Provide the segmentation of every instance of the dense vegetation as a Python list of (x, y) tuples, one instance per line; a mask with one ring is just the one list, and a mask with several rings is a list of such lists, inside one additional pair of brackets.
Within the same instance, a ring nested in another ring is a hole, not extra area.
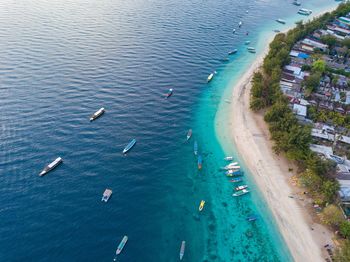
[[(336, 17), (343, 16), (350, 12), (350, 3), (345, 3), (340, 5), (336, 10), (306, 23), (298, 22), (295, 28), (289, 31), (285, 34), (281, 33), (277, 34), (272, 42), (271, 41), (269, 52), (265, 58), (263, 64), (262, 69), (254, 74), (252, 81), (251, 97), (250, 106), (252, 110), (257, 111), (262, 109), (266, 110), (264, 119), (268, 123), (271, 136), (274, 141), (274, 149), (276, 153), (284, 153), (287, 158), (296, 162), (300, 170), (300, 181), (309, 191), (317, 204), (325, 206), (334, 202), (336, 194), (339, 188), (337, 181), (332, 176), (335, 168), (334, 164), (328, 161), (320, 159), (316, 154), (311, 151), (309, 147), (312, 140), (310, 127), (300, 125), (292, 111), (288, 105), (288, 100), (283, 94), (280, 89), (280, 83), (282, 68), (290, 62), (290, 58), (289, 54), (294, 44), (308, 35), (317, 29), (325, 28), (327, 24)], [(350, 238), (350, 223), (344, 220), (344, 218), (337, 206), (330, 205), (323, 210), (323, 214), (324, 222), (340, 230), (340, 234), (346, 238)], [(304, 82), (305, 93), (311, 93), (319, 84), (321, 74), (330, 69), (326, 67), (324, 62), (316, 60), (310, 69), (312, 75)], [(349, 243), (345, 243), (346, 250), (341, 249), (337, 253), (337, 257), (338, 261), (349, 261)], [(335, 44), (332, 38), (322, 39), (328, 41), (331, 46)], [(321, 118), (317, 114), (314, 118)], [(346, 119), (339, 119), (342, 123)]]

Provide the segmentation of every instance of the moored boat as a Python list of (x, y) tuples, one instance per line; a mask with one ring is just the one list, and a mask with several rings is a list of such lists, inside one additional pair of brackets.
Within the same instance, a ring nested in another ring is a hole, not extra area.
[(181, 260), (182, 260), (185, 252), (185, 248), (186, 242), (184, 241), (182, 241), (179, 255), (180, 259)]
[(237, 51), (239, 50), (235, 49), (231, 51), (227, 54), (231, 55), (237, 53)]
[(256, 49), (253, 47), (248, 47), (247, 50), (251, 53), (256, 53)]
[(305, 15), (307, 16), (311, 14), (312, 12), (313, 11), (308, 9), (302, 8), (300, 10), (299, 8), (298, 14)]
[(186, 135), (187, 141), (191, 138), (192, 134), (192, 129), (189, 129), (187, 133), (187, 137)]
[(229, 161), (233, 160), (233, 156), (228, 156), (224, 158), (224, 160)]
[(104, 108), (101, 108), (97, 111), (92, 115), (91, 114), (90, 121), (93, 121), (100, 117), (100, 116), (104, 114), (105, 110)]
[(39, 176), (43, 176), (47, 174), (49, 172), (56, 168), (57, 166), (63, 162), (63, 159), (60, 157), (57, 158), (52, 162), (45, 167), (39, 174)]
[(108, 189), (105, 189), (105, 190), (102, 197), (101, 201), (103, 202), (107, 202), (110, 198), (112, 194), (112, 190)]
[(238, 25), (239, 25), (240, 28), (242, 25), (242, 21), (240, 21)]
[(286, 21), (282, 19), (278, 18), (277, 20), (276, 18), (276, 22), (283, 24), (286, 24)]
[(204, 207), (205, 203), (204, 199), (203, 201), (202, 199), (199, 206), (199, 211), (202, 211)]
[(169, 89), (167, 94), (165, 95), (166, 97), (166, 99), (170, 97), (173, 93), (173, 89)]
[(294, 0), (293, 3), (293, 5), (300, 6), (301, 4), (302, 3), (297, 0)]
[(194, 141), (194, 155), (197, 155), (198, 153), (198, 145), (197, 141)]
[(198, 170), (201, 170), (202, 168), (202, 158), (200, 154), (198, 157), (197, 163), (198, 161)]
[(248, 185), (241, 185), (235, 188), (236, 191), (240, 191), (245, 189), (248, 188)]
[(239, 170), (227, 170), (229, 171), (225, 172), (226, 176), (231, 177), (243, 176), (242, 175), (244, 174)]
[(124, 154), (126, 154), (130, 149), (131, 151), (131, 149), (136, 143), (136, 139), (132, 139), (130, 143), (129, 141), (129, 144), (124, 148), (123, 153)]
[(233, 196), (237, 197), (240, 196), (241, 196), (249, 193), (250, 191), (246, 189), (243, 189), (243, 190), (233, 193), (232, 197)]
[(236, 29), (233, 29), (233, 35), (236, 31)]
[(242, 182), (242, 179), (241, 178), (237, 178), (235, 179), (231, 179), (230, 182), (235, 183)]
[(122, 251), (124, 247), (128, 240), (128, 237), (126, 236), (124, 236), (122, 240), (118, 246), (116, 251), (116, 255), (119, 255)]
[(252, 41), (247, 40), (246, 42), (245, 40), (245, 45), (251, 44), (249, 43)]

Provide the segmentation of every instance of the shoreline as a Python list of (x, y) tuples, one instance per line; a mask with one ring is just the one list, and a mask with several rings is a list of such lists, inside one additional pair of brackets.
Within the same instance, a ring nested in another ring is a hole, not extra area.
[[(295, 173), (295, 171), (290, 172), (289, 168), (295, 169), (292, 163), (287, 160), (283, 155), (276, 155), (273, 151), (272, 147), (273, 143), (270, 139), (270, 133), (268, 127), (263, 118), (263, 114), (251, 111), (249, 106), (250, 102), (250, 98), (251, 80), (254, 73), (260, 68), (269, 49), (269, 45), (273, 38), (268, 40), (263, 52), (259, 54), (253, 63), (234, 86), (230, 93), (232, 100), (229, 106), (228, 118), (229, 120), (227, 134), (229, 141), (233, 141), (238, 152), (251, 173), (255, 183), (259, 188), (275, 219), (280, 232), (289, 249), (294, 261), (309, 261), (311, 257), (313, 261), (324, 261), (328, 255), (323, 246), (327, 244), (333, 243), (333, 233), (323, 225), (314, 222), (309, 206), (310, 206), (309, 199), (305, 197), (301, 200), (300, 197), (291, 198), (288, 196), (296, 196), (302, 191), (300, 187), (293, 186), (290, 180)], [(316, 15), (318, 16), (335, 9), (336, 7), (321, 11)], [(294, 26), (282, 31), (284, 32), (294, 27)]]

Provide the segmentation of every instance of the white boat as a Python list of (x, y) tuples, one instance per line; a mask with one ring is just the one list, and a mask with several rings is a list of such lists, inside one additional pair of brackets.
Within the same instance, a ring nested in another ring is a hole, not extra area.
[(189, 129), (187, 133), (187, 137), (186, 135), (187, 141), (191, 138), (192, 134), (192, 129)]
[(107, 202), (111, 196), (112, 194), (112, 190), (108, 189), (106, 189), (103, 194), (101, 201), (103, 202)]
[(293, 5), (300, 6), (301, 4), (302, 3), (297, 0), (294, 0)]
[(256, 53), (256, 49), (253, 47), (248, 47), (247, 50), (251, 53)]
[(136, 139), (132, 139), (130, 143), (129, 141), (129, 144), (124, 148), (123, 153), (124, 154), (126, 154), (130, 149), (131, 151), (131, 149), (136, 143)]
[(239, 170), (240, 168), (240, 166), (227, 166), (223, 168), (226, 170)]
[(228, 156), (224, 158), (224, 160), (229, 161), (233, 160), (233, 156)]
[(242, 190), (235, 193), (234, 192), (232, 196), (235, 196), (236, 197), (244, 195), (249, 193), (250, 191), (246, 189), (244, 189)]
[(245, 45), (251, 44), (250, 43), (250, 41), (248, 39), (246, 42), (245, 40)]
[(213, 78), (215, 74), (215, 72), (214, 72), (210, 74), (207, 79), (207, 83), (209, 83)]
[(182, 260), (185, 252), (185, 246), (186, 242), (184, 241), (182, 241), (182, 242), (179, 255), (180, 259), (181, 260)]
[(299, 8), (298, 14), (304, 15), (308, 15), (307, 16), (311, 14), (312, 12), (312, 10), (306, 9), (305, 8), (301, 8), (300, 10)]
[(226, 167), (231, 167), (236, 166), (240, 163), (236, 162), (231, 162), (230, 164), (226, 165)]
[(52, 162), (45, 167), (39, 174), (39, 176), (43, 176), (47, 174), (49, 172), (55, 168), (64, 161), (63, 160), (61, 157), (56, 158), (53, 162)]
[(236, 29), (233, 29), (233, 34), (236, 33)]
[(92, 115), (91, 114), (90, 121), (91, 121), (95, 120), (100, 117), (100, 116), (104, 114), (105, 110), (104, 108), (101, 108), (97, 111)]
[(248, 188), (248, 185), (241, 185), (235, 188), (236, 191), (240, 191), (245, 189)]
[(278, 18), (277, 20), (276, 18), (276, 22), (283, 24), (286, 24), (286, 21), (282, 19)]
[(242, 25), (242, 21), (240, 21), (238, 25), (239, 25), (240, 28)]

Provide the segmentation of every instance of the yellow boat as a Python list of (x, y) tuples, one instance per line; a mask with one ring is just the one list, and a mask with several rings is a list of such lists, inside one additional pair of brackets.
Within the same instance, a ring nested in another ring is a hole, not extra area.
[(202, 211), (204, 207), (205, 203), (204, 199), (203, 201), (202, 199), (199, 206), (199, 211)]

